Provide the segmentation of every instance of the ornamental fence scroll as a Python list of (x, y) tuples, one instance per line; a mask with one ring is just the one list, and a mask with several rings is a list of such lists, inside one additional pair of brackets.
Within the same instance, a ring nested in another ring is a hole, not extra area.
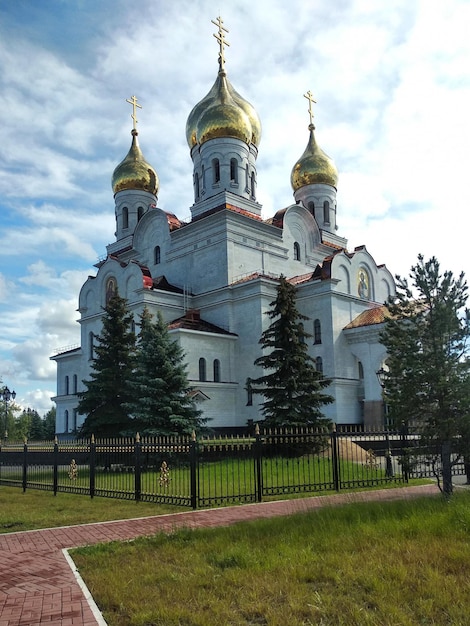
[[(298, 429), (285, 431), (266, 431), (252, 436), (196, 437), (140, 437), (83, 441), (3, 443), (0, 448), (0, 485), (60, 492), (160, 503), (195, 508), (254, 502), (298, 494), (308, 494), (406, 482), (412, 478), (440, 478), (440, 450), (427, 443), (425, 447), (419, 432), (363, 431), (322, 431)], [(452, 457), (452, 474), (465, 474), (466, 466), (456, 447)]]

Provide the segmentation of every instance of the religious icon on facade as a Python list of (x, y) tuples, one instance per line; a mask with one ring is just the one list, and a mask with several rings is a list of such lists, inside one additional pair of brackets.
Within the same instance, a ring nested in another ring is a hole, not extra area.
[(107, 280), (106, 285), (106, 304), (108, 304), (111, 299), (116, 295), (117, 290), (116, 283), (116, 279), (112, 277)]
[(367, 273), (361, 268), (358, 275), (358, 294), (360, 298), (369, 299), (369, 279)]

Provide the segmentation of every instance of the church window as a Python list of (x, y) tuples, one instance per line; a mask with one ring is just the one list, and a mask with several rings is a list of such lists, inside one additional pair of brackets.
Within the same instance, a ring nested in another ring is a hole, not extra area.
[(252, 379), (251, 378), (247, 378), (246, 382), (247, 400), (246, 406), (252, 406), (253, 404), (253, 392), (251, 383)]
[(202, 165), (201, 182), (202, 187), (202, 191), (204, 191), (205, 187), (205, 170), (204, 165)]
[(155, 265), (160, 264), (161, 260), (161, 251), (160, 246), (155, 246), (154, 251), (154, 261)]
[(198, 199), (199, 197), (199, 177), (198, 173), (195, 173), (194, 176), (194, 185), (195, 199)]
[(67, 433), (69, 432), (69, 414), (68, 410), (65, 410), (64, 415), (64, 432)]
[(248, 165), (246, 165), (245, 174), (245, 186), (247, 193), (249, 190), (249, 172)]
[(358, 361), (358, 376), (360, 380), (364, 380), (364, 372), (363, 365), (361, 361)]
[(69, 395), (69, 376), (65, 376), (65, 395)]
[(216, 184), (216, 183), (220, 182), (220, 164), (219, 159), (213, 159), (212, 163), (213, 171), (213, 183)]
[(138, 221), (140, 221), (144, 213), (144, 210), (142, 206), (138, 207)]
[(294, 242), (294, 248), (293, 246), (294, 256), (294, 260), (299, 261), (301, 260), (300, 246), (298, 242)]
[(199, 361), (199, 381), (203, 381), (202, 382), (206, 381), (206, 361), (204, 358), (200, 358)]
[(321, 329), (321, 323), (319, 319), (315, 319), (314, 322), (314, 344), (321, 344), (322, 342)]
[(90, 332), (89, 335), (89, 360), (93, 360), (94, 356), (94, 336), (93, 332)]
[(214, 382), (220, 382), (221, 378), (220, 371), (220, 361), (216, 358), (213, 363), (213, 376)]
[(321, 358), (320, 356), (316, 358), (316, 371), (320, 373), (323, 373), (323, 363), (322, 356)]
[(329, 223), (330, 221), (330, 206), (328, 201), (324, 201), (323, 206), (323, 218), (325, 223)]
[(129, 228), (129, 211), (127, 207), (124, 207), (122, 213), (122, 225), (123, 229), (125, 229)]
[(313, 201), (309, 201), (311, 202), (308, 202), (308, 209), (313, 216), (314, 214), (315, 206)]
[(256, 183), (255, 174), (256, 173), (252, 172), (251, 177), (251, 196), (254, 200), (256, 193), (255, 195)]
[(131, 332), (134, 334), (136, 334), (136, 324), (134, 319), (132, 319), (131, 324)]
[(77, 394), (78, 390), (78, 378), (76, 374), (73, 377), (73, 393), (76, 394)]
[(238, 164), (236, 159), (232, 158), (230, 161), (230, 179), (232, 183), (238, 183)]

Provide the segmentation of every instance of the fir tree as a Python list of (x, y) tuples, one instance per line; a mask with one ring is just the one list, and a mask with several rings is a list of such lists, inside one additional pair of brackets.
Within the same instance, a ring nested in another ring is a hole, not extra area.
[(43, 435), (45, 440), (50, 440), (54, 439), (56, 431), (56, 407), (54, 406), (44, 415), (43, 422)]
[[(391, 420), (397, 425), (418, 425), (422, 427), (424, 440), (447, 449), (453, 438), (459, 437), (458, 442), (468, 449), (470, 430), (470, 362), (467, 357), (467, 344), (470, 334), (470, 314), (466, 306), (468, 291), (463, 272), (456, 280), (449, 270), (441, 274), (439, 263), (435, 257), (425, 262), (423, 256), (419, 255), (417, 264), (411, 268), (410, 277), (412, 284), (410, 289), (407, 279), (397, 277), (397, 297), (387, 303), (389, 315), (380, 338), (388, 353), (387, 363), (388, 373), (385, 382), (385, 399)], [(446, 493), (453, 491), (450, 473), (450, 456), (441, 460), (446, 466), (447, 473), (443, 478), (443, 488)]]
[(303, 321), (309, 318), (299, 313), (296, 307), (296, 288), (281, 275), (276, 298), (270, 305), (272, 309), (266, 313), (273, 323), (263, 332), (259, 343), (267, 353), (255, 360), (255, 364), (266, 370), (266, 374), (251, 381), (252, 391), (264, 395), (262, 406), (266, 426), (273, 427), (302, 426), (320, 426), (329, 424), (329, 420), (324, 416), (320, 408), (334, 401), (331, 396), (324, 393), (324, 389), (331, 383), (316, 369), (314, 360), (308, 353), (307, 339), (311, 336), (305, 331)]
[(107, 302), (102, 320), (103, 325), (101, 334), (95, 338), (94, 357), (89, 380), (83, 381), (87, 389), (79, 394), (78, 412), (87, 416), (80, 430), (80, 436), (117, 436), (124, 432), (128, 432), (131, 426), (126, 407), (130, 400), (130, 390), (129, 385), (134, 365), (135, 335), (131, 328), (133, 317), (127, 310), (127, 301), (116, 294)]
[(200, 417), (201, 413), (196, 407), (189, 394), (190, 388), (187, 377), (183, 352), (179, 344), (171, 339), (166, 325), (159, 311), (155, 323), (146, 307), (140, 318), (140, 330), (137, 340), (136, 364), (131, 383), (131, 400), (127, 406), (134, 419), (138, 432), (151, 435), (176, 435), (191, 434), (193, 430), (199, 429), (206, 420)]

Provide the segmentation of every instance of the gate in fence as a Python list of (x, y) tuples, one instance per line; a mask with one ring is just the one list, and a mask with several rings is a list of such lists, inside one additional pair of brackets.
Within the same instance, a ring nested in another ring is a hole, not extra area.
[[(405, 482), (410, 478), (428, 477), (440, 469), (430, 465), (430, 450), (420, 450), (419, 435), (387, 432), (322, 432), (311, 430), (269, 431), (246, 437), (199, 438), (144, 437), (65, 442), (4, 443), (0, 449), (0, 484), (21, 487), (24, 491), (28, 488), (96, 496), (162, 503), (195, 508), (254, 502), (297, 494), (306, 494)], [(455, 458), (453, 473), (464, 473), (464, 465)]]

